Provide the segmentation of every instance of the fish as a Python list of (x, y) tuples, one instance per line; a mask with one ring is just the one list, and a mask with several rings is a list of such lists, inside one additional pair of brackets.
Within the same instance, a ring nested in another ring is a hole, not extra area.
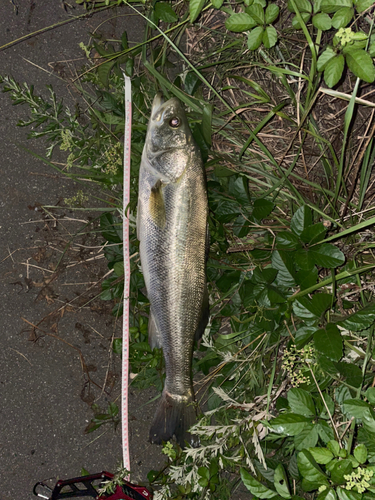
[(205, 173), (200, 151), (192, 135), (183, 107), (177, 97), (165, 101), (159, 92), (153, 101), (140, 167), (137, 215), (137, 232), (140, 260), (150, 306), (148, 332), (150, 347), (162, 347), (165, 363), (165, 384), (150, 430), (149, 439), (151, 443), (160, 444), (174, 437), (182, 447), (187, 443), (194, 446), (197, 442), (188, 429), (196, 422), (196, 408), (191, 369), (194, 341), (200, 339), (209, 318), (209, 304), (205, 271), (209, 245), (207, 218), (208, 214), (207, 186)]

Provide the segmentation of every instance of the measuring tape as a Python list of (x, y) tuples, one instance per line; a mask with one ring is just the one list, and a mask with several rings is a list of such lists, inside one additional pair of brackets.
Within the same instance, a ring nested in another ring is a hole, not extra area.
[(125, 114), (124, 147), (123, 180), (123, 246), (124, 268), (124, 288), (123, 311), (123, 329), (122, 352), (122, 402), (121, 406), (122, 414), (122, 436), (123, 458), (123, 467), (129, 471), (130, 467), (129, 441), (128, 422), (128, 389), (129, 367), (129, 306), (130, 284), (130, 263), (129, 240), (129, 221), (130, 183), (131, 138), (132, 101), (131, 92), (131, 79), (124, 74), (125, 88)]

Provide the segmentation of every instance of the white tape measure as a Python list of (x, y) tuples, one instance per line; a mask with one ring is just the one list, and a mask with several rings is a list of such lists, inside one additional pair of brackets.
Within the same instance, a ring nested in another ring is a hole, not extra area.
[(123, 460), (123, 467), (130, 471), (129, 435), (128, 426), (128, 401), (129, 357), (129, 306), (130, 284), (130, 263), (129, 240), (129, 219), (130, 185), (131, 136), (132, 103), (131, 92), (131, 79), (124, 74), (125, 86), (125, 118), (124, 141), (123, 185), (123, 246), (124, 268), (124, 289), (123, 312), (123, 330), (122, 353), (122, 402), (121, 406), (122, 426)]

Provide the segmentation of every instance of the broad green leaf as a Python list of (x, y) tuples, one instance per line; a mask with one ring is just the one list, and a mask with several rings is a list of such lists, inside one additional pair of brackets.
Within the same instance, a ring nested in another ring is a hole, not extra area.
[(320, 318), (323, 314), (328, 308), (331, 304), (332, 300), (332, 296), (329, 294), (321, 293), (317, 293), (313, 295), (312, 300), (308, 297), (302, 297), (293, 303), (293, 309), (296, 315), (303, 319)]
[(370, 404), (375, 405), (375, 387), (369, 387), (366, 391), (365, 395), (368, 400)]
[(335, 56), (337, 57), (332, 58), (326, 63), (324, 73), (324, 80), (327, 86), (331, 88), (338, 83), (341, 78), (344, 69), (345, 61), (343, 54), (339, 54)]
[(334, 361), (338, 361), (341, 359), (343, 352), (343, 341), (337, 326), (331, 323), (328, 323), (325, 329), (321, 329), (317, 331), (314, 335), (314, 344), (317, 351), (318, 351), (330, 359)]
[[(337, 487), (336, 491), (338, 496), (339, 500), (362, 500), (363, 497), (362, 494), (352, 490), (348, 490), (344, 487)], [(366, 498), (365, 495), (364, 498)]]
[(355, 458), (360, 464), (364, 464), (367, 460), (368, 454), (366, 446), (363, 444), (358, 444), (355, 448), (353, 452), (353, 454)]
[(254, 200), (252, 216), (259, 221), (267, 217), (272, 211), (274, 207), (274, 203), (269, 200), (262, 198), (261, 198)]
[(242, 467), (240, 469), (240, 473), (242, 481), (246, 488), (256, 497), (262, 499), (267, 499), (276, 497), (278, 494), (277, 492), (268, 488), (261, 483), (257, 480)]
[(317, 328), (313, 326), (303, 326), (299, 328), (298, 328), (294, 335), (296, 347), (300, 349), (302, 347), (310, 341), (313, 335), (317, 330)]
[(372, 434), (375, 434), (375, 421), (374, 414), (373, 410), (366, 410), (362, 416), (362, 424), (366, 431)]
[(254, 281), (257, 283), (267, 284), (271, 284), (275, 279), (278, 271), (272, 268), (266, 268), (262, 270), (261, 268), (257, 267), (256, 267), (253, 272), (252, 281)]
[(301, 240), (305, 243), (312, 244), (310, 245), (317, 243), (322, 240), (323, 240), (327, 230), (326, 229), (323, 224), (324, 223), (319, 222), (319, 223), (311, 225), (305, 228), (300, 235)]
[(318, 434), (317, 425), (312, 423), (306, 426), (301, 432), (294, 437), (294, 442), (296, 451), (301, 451), (304, 449), (316, 446), (319, 437)]
[(272, 26), (267, 26), (263, 32), (262, 39), (262, 41), (265, 47), (269, 49), (275, 45), (277, 41), (277, 33), (276, 29)]
[(306, 417), (313, 416), (316, 414), (314, 401), (311, 395), (306, 391), (302, 389), (298, 388), (293, 388), (289, 390), (287, 397), (289, 405), (291, 409), (294, 413), (306, 416)]
[(291, 286), (295, 285), (295, 281), (294, 277), (295, 273), (293, 259), (292, 255), (288, 252), (277, 250), (272, 253), (272, 267), (279, 271), (277, 278), (278, 283), (283, 286)]
[(363, 50), (355, 50), (346, 54), (345, 58), (348, 66), (354, 75), (366, 82), (371, 83), (375, 80), (375, 68), (371, 57), (368, 53)]
[(274, 485), (276, 490), (281, 497), (286, 499), (290, 499), (291, 497), (288, 486), (288, 479), (283, 466), (284, 465), (280, 464), (276, 467), (274, 475)]
[(225, 22), (225, 26), (229, 31), (236, 32), (243, 32), (249, 30), (257, 25), (254, 19), (253, 19), (246, 13), (235, 13), (230, 16)]
[[(298, 16), (294, 16), (292, 20), (292, 24), (293, 28), (298, 29), (302, 29), (302, 27), (298, 18), (296, 17)], [(309, 20), (311, 16), (311, 14), (310, 13), (302, 12), (301, 15), (301, 17), (304, 23), (306, 24)]]
[(329, 484), (326, 476), (313, 457), (311, 453), (307, 450), (304, 450), (298, 453), (297, 459), (298, 467), (301, 474), (305, 479), (311, 483), (317, 483), (319, 488), (322, 484), (328, 486)]
[(359, 387), (362, 382), (362, 372), (360, 368), (356, 365), (351, 364), (343, 362), (334, 363), (340, 374), (344, 376), (346, 380), (347, 384), (353, 387)]
[(246, 10), (246, 11), (254, 20), (259, 26), (263, 26), (265, 18), (263, 9), (259, 4), (255, 3), (253, 5), (249, 6)]
[(268, 427), (273, 431), (279, 434), (290, 436), (294, 436), (300, 433), (312, 420), (302, 415), (290, 413), (285, 413), (287, 414), (282, 414), (277, 417), (269, 422)]
[(275, 4), (271, 4), (267, 6), (265, 13), (265, 24), (270, 24), (274, 22), (277, 18), (279, 14), (279, 7)]
[(109, 76), (110, 72), (116, 61), (112, 60), (99, 65), (97, 69), (98, 74), (98, 78), (105, 88), (108, 88), (109, 78)]
[(225, 0), (212, 0), (212, 6), (213, 4), (214, 8), (219, 9), (221, 8), (224, 1)]
[(212, 134), (212, 119), (213, 105), (211, 104), (206, 104), (203, 109), (202, 120), (202, 131), (203, 137), (208, 146), (211, 146), (212, 142), (211, 138)]
[(340, 446), (338, 442), (334, 440), (332, 440), (327, 443), (327, 447), (333, 454), (336, 458), (339, 454), (340, 450)]
[(362, 309), (354, 313), (343, 320), (339, 321), (338, 324), (344, 328), (348, 330), (357, 332), (366, 329), (374, 323), (375, 319), (375, 303), (371, 303)]
[(320, 492), (317, 497), (317, 500), (337, 500), (337, 498), (335, 490), (332, 488), (326, 488), (326, 489)]
[(343, 460), (337, 461), (331, 470), (331, 479), (334, 483), (338, 484), (342, 484), (346, 483), (344, 476), (345, 475), (351, 474), (351, 473), (353, 469), (352, 463), (349, 459), (345, 459)]
[[(296, 6), (300, 13), (310, 13), (312, 12), (312, 8), (311, 3), (307, 0), (295, 0), (294, 2)], [(287, 6), (289, 11), (291, 12), (295, 12), (294, 8), (291, 1), (289, 0)]]
[(154, 8), (155, 16), (165, 22), (170, 23), (175, 22), (178, 18), (178, 17), (169, 3), (165, 2), (157, 2)]
[(295, 276), (296, 283), (299, 285), (301, 290), (314, 286), (317, 282), (318, 275), (318, 271), (316, 267), (314, 265), (313, 268), (308, 270), (299, 270)]
[(323, 71), (325, 68), (327, 64), (332, 58), (336, 57), (336, 53), (331, 46), (328, 46), (322, 53), (319, 57), (317, 63), (317, 67), (318, 71)]
[(314, 261), (316, 265), (327, 268), (335, 268), (341, 265), (345, 262), (345, 256), (336, 246), (329, 243), (322, 243), (324, 244), (314, 246), (309, 249), (309, 255)]
[(332, 26), (337, 29), (342, 28), (344, 28), (350, 22), (353, 17), (354, 13), (354, 9), (349, 7), (343, 7), (338, 10), (337, 10), (332, 19)]
[(352, 0), (322, 0), (321, 3), (321, 11), (327, 13), (333, 13), (339, 10), (340, 8), (345, 7), (352, 7), (353, 3)]
[(315, 28), (319, 29), (323, 31), (331, 29), (332, 25), (332, 21), (329, 15), (325, 13), (319, 13), (315, 15), (314, 15), (312, 19), (312, 22)]
[(249, 49), (250, 50), (254, 50), (258, 49), (262, 42), (264, 29), (260, 26), (258, 26), (251, 30), (252, 31), (248, 34), (247, 45)]
[(279, 231), (281, 232), (277, 233), (276, 240), (276, 244), (277, 248), (284, 249), (295, 249), (299, 246), (301, 245), (299, 238), (293, 233), (288, 231)]
[(358, 0), (356, 3), (356, 9), (358, 13), (361, 13), (370, 7), (374, 5), (374, 0)]
[(370, 405), (364, 401), (359, 399), (348, 399), (350, 400), (345, 400), (343, 403), (343, 410), (346, 415), (350, 417), (353, 417), (361, 419), (366, 411), (371, 411), (372, 409)]
[(326, 464), (330, 462), (334, 457), (332, 452), (329, 449), (320, 447), (315, 447), (313, 448), (309, 448), (309, 451), (312, 455), (315, 460), (318, 464)]
[(326, 444), (335, 438), (334, 433), (332, 428), (326, 421), (322, 420), (320, 420), (316, 425), (319, 436), (322, 441)]
[(312, 218), (311, 209), (305, 205), (303, 205), (296, 211), (291, 220), (290, 229), (298, 236), (300, 236), (304, 229), (305, 229), (312, 224)]
[(229, 180), (228, 187), (228, 191), (229, 195), (234, 197), (242, 205), (247, 205), (250, 203), (250, 199), (248, 187), (248, 183), (247, 178), (241, 175), (236, 176), (232, 176)]
[(190, 22), (193, 23), (198, 17), (202, 10), (205, 3), (205, 0), (190, 0), (189, 2)]

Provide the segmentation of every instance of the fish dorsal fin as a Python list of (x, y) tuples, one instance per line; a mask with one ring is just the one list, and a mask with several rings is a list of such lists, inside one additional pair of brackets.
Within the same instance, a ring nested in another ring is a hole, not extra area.
[(162, 188), (163, 190), (163, 184), (161, 180), (158, 180), (155, 184), (151, 189), (149, 201), (149, 209), (151, 217), (154, 222), (159, 228), (164, 229), (166, 222), (166, 213), (164, 200), (163, 193)]

